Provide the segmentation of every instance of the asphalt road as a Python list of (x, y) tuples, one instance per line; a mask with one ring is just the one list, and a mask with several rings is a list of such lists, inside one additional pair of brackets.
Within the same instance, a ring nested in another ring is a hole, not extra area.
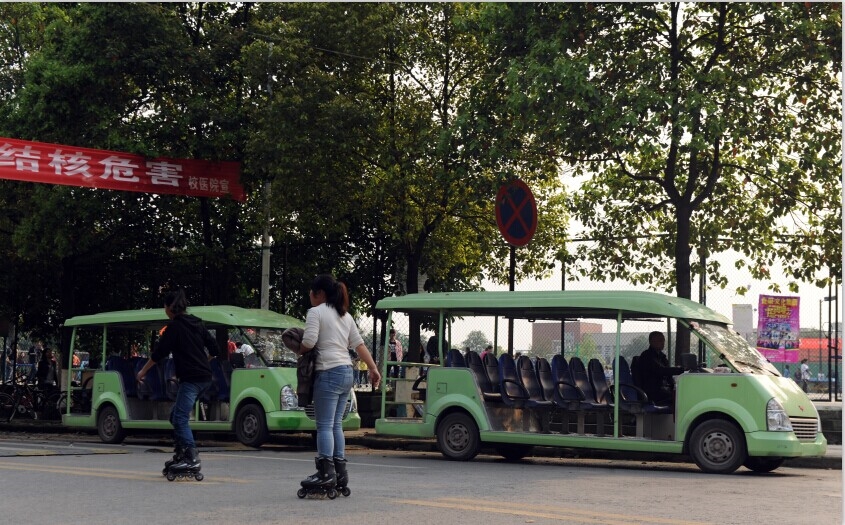
[(130, 438), (122, 445), (105, 445), (86, 435), (47, 435), (0, 435), (0, 479), (2, 483), (0, 521), (12, 524), (117, 524), (186, 523), (228, 524), (455, 524), (510, 525), (516, 523), (614, 524), (842, 524), (842, 471), (783, 467), (772, 474), (758, 475), (743, 469), (729, 476), (703, 474), (692, 464), (610, 459), (534, 458), (513, 464), (487, 455), (467, 463), (444, 461), (438, 452), (374, 450), (352, 444), (348, 452), (352, 496), (333, 500), (300, 500), (295, 494), (301, 479), (314, 471), (313, 453), (307, 445), (270, 444), (257, 451), (234, 443), (201, 441), (204, 481), (168, 481), (161, 476), (161, 466), (171, 453), (166, 439), (155, 437)]

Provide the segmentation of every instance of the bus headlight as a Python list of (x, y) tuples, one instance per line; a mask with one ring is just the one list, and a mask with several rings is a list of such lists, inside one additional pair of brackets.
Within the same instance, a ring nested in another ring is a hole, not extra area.
[(280, 404), (281, 410), (299, 410), (298, 401), (298, 396), (290, 384), (282, 386), (280, 393)]
[(767, 430), (772, 431), (792, 431), (793, 429), (789, 418), (782, 406), (774, 397), (768, 401), (766, 409), (767, 423)]

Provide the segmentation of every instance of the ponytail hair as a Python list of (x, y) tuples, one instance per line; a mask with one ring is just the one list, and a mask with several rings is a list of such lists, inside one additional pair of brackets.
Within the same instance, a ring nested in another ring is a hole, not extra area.
[(338, 281), (330, 274), (321, 274), (316, 277), (312, 283), (311, 287), (311, 291), (315, 292), (324, 291), (326, 298), (326, 302), (336, 310), (341, 317), (345, 315), (349, 309), (349, 298), (346, 285), (342, 282)]
[(168, 292), (164, 297), (164, 305), (170, 308), (170, 311), (175, 315), (179, 315), (184, 313), (188, 306), (187, 299), (184, 290), (178, 289), (179, 290)]

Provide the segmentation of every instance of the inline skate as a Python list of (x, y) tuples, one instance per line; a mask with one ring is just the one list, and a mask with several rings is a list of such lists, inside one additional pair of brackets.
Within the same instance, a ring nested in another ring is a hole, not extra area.
[(178, 479), (188, 479), (193, 478), (197, 481), (203, 481), (204, 475), (200, 472), (201, 468), (201, 463), (196, 448), (186, 448), (180, 460), (170, 465), (167, 469), (165, 475), (169, 482)]
[(347, 497), (352, 493), (348, 486), (347, 460), (343, 458), (337, 458), (333, 458), (336, 475), (336, 490), (345, 497)]
[(181, 461), (182, 461), (185, 451), (183, 447), (177, 445), (174, 449), (174, 454), (172, 459), (166, 461), (163, 468), (162, 473), (163, 476), (166, 476), (168, 471), (172, 465)]
[(315, 460), (317, 472), (301, 481), (301, 487), (297, 492), (298, 498), (305, 498), (306, 496), (327, 497), (334, 500), (337, 497), (335, 467), (332, 458), (318, 457)]

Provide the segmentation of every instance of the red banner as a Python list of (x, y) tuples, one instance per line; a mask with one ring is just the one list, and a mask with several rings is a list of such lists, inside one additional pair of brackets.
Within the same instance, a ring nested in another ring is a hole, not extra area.
[(4, 179), (125, 191), (185, 195), (203, 197), (230, 197), (241, 202), (245, 200), (244, 191), (239, 181), (240, 164), (236, 162), (217, 162), (201, 160), (175, 159), (160, 157), (152, 159), (133, 154), (4, 138), (0, 137), (0, 178)]

